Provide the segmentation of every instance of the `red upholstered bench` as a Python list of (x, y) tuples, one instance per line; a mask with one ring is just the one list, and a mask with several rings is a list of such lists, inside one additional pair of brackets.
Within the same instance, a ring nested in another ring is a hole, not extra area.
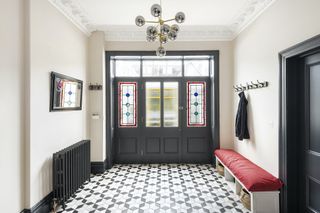
[(225, 149), (219, 149), (214, 152), (217, 159), (217, 164), (220, 162), (225, 168), (225, 177), (227, 181), (233, 183), (235, 192), (239, 195), (241, 188), (245, 188), (250, 194), (251, 198), (251, 211), (254, 212), (269, 212), (267, 213), (279, 212), (279, 190), (283, 185), (281, 181), (263, 169), (233, 150)]

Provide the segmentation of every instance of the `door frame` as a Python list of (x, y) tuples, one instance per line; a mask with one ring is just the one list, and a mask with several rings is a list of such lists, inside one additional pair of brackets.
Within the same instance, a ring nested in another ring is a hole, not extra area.
[[(114, 111), (112, 106), (114, 105), (113, 95), (113, 91), (114, 75), (111, 70), (110, 63), (111, 57), (116, 56), (154, 56), (156, 52), (152, 51), (105, 51), (105, 66), (106, 70), (105, 77), (106, 87), (105, 85), (106, 108), (105, 106), (106, 114), (106, 136), (105, 140), (106, 146), (106, 167), (110, 169), (113, 165), (115, 153), (114, 140), (114, 123), (112, 119), (114, 119)], [(212, 144), (212, 163), (214, 166), (215, 158), (213, 151), (216, 149), (220, 148), (220, 100), (219, 96), (220, 92), (219, 79), (220, 56), (219, 50), (214, 50), (210, 51), (204, 50), (194, 51), (196, 50), (186, 51), (167, 51), (166, 56), (185, 55), (183, 56), (192, 55), (210, 55), (214, 57), (213, 73), (210, 73), (211, 88), (211, 98), (210, 96), (211, 104), (211, 124), (207, 124), (211, 126)]]
[(293, 212), (298, 209), (298, 201), (297, 203), (298, 195), (298, 172), (295, 160), (296, 155), (299, 151), (299, 127), (296, 123), (300, 120), (296, 118), (299, 110), (298, 103), (297, 105), (298, 100), (296, 97), (301, 91), (294, 85), (298, 77), (297, 73), (301, 71), (300, 61), (301, 57), (320, 52), (320, 34), (314, 37), (287, 49), (280, 52), (279, 57), (280, 70), (279, 75), (279, 177), (283, 182), (285, 186), (281, 189), (280, 198), (280, 208), (282, 213)]

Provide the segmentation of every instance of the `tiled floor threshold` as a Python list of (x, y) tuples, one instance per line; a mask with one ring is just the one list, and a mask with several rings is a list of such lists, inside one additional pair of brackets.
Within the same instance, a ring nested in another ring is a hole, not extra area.
[(59, 212), (85, 213), (102, 212), (126, 213), (145, 212), (186, 212), (190, 213), (211, 212), (224, 212), (229, 213), (248, 212), (241, 203), (238, 196), (229, 187), (224, 178), (217, 173), (212, 165), (186, 164), (151, 164), (143, 165), (133, 164), (131, 165), (116, 165), (111, 169), (100, 175), (93, 176), (90, 182), (85, 185), (83, 189), (79, 190), (74, 197), (68, 200), (64, 211), (60, 210)]

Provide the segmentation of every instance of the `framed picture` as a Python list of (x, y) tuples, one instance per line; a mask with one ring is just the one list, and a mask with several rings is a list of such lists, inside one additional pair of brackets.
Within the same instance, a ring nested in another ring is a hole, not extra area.
[(51, 80), (50, 103), (50, 111), (76, 110), (82, 110), (82, 101), (83, 85), (83, 81), (74, 78), (61, 74), (53, 72), (51, 72)]

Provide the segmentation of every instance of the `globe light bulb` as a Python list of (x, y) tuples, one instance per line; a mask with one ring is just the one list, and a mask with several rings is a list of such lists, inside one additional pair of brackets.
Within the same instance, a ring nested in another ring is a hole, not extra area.
[(180, 29), (178, 25), (176, 24), (175, 24), (171, 26), (170, 31), (177, 33), (178, 33)]
[(160, 40), (161, 44), (166, 44), (168, 41), (168, 37), (163, 35), (161, 37), (160, 35)]
[(152, 4), (151, 10), (151, 14), (155, 17), (159, 17), (161, 15), (162, 9), (160, 5), (158, 4), (154, 4), (153, 6)]
[(177, 39), (177, 33), (173, 31), (170, 31), (168, 34), (168, 38), (173, 41)]
[(136, 25), (140, 27), (141, 27), (145, 24), (145, 20), (144, 17), (140, 16), (137, 16), (135, 20)]
[(161, 45), (157, 50), (156, 52), (157, 56), (162, 57), (166, 55), (166, 51)]
[(154, 42), (156, 40), (156, 36), (149, 36), (149, 34), (146, 38), (148, 42)]
[(182, 12), (178, 12), (175, 17), (176, 22), (179, 23), (183, 23), (185, 20), (185, 14)]
[(170, 26), (166, 24), (162, 25), (161, 25), (160, 29), (160, 33), (166, 35), (170, 32)]
[(156, 36), (158, 32), (156, 27), (154, 26), (149, 26), (146, 31), (147, 35), (150, 36)]

